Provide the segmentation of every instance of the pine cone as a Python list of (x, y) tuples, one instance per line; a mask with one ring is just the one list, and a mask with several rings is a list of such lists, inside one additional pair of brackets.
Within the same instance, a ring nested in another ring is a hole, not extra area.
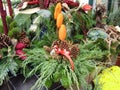
[(57, 40), (53, 42), (52, 47), (56, 45), (59, 46), (60, 42), (61, 41)]
[(59, 44), (59, 48), (64, 49), (68, 50), (66, 51), (70, 51), (69, 48), (69, 44), (65, 41), (61, 41), (60, 46)]
[(0, 34), (0, 48), (7, 47), (11, 45), (12, 45), (11, 39), (6, 35), (4, 34)]
[(26, 31), (25, 33), (24, 31), (20, 33), (20, 39), (24, 39), (26, 36)]
[(26, 37), (21, 39), (18, 41), (26, 45), (26, 47), (29, 47), (30, 45), (30, 41), (28, 37)]
[(77, 45), (72, 45), (70, 53), (71, 57), (76, 58), (79, 53), (79, 49)]

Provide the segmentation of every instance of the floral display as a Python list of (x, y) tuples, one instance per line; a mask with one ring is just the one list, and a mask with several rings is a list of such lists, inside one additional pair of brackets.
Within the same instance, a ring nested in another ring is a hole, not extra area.
[[(104, 4), (100, 3), (95, 4), (95, 6), (91, 5), (88, 3), (81, 3), (81, 0), (32, 0), (12, 1), (13, 2), (4, 1), (5, 6), (1, 0), (0, 5), (4, 7), (0, 7), (1, 18), (0, 21), (0, 89), (2, 90), (1, 87), (7, 84), (7, 86), (12, 89), (11, 87), (16, 87), (14, 83), (13, 77), (17, 79), (20, 74), (24, 79), (24, 83), (17, 86), (21, 86), (25, 83), (29, 83), (27, 80), (33, 79), (32, 84), (25, 90), (43, 90), (43, 88), (46, 90), (119, 90), (120, 88), (120, 43), (120, 29), (119, 24), (120, 20), (118, 18), (120, 13), (119, 9), (115, 12), (107, 12), (107, 9)], [(7, 7), (7, 2), (9, 7), (10, 17), (6, 12), (4, 6)], [(13, 9), (18, 10), (17, 14), (15, 10), (11, 11), (11, 5)], [(12, 85), (8, 85), (9, 83)], [(37, 79), (33, 78), (36, 77)]]

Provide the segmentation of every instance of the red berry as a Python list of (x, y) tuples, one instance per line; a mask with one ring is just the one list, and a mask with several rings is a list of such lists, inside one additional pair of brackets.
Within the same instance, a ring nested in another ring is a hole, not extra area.
[(24, 52), (21, 50), (16, 50), (16, 55), (18, 55), (19, 56), (21, 60), (25, 60), (26, 59), (25, 52)]
[(17, 50), (21, 50), (27, 46), (23, 43), (19, 42), (18, 42), (15, 48)]

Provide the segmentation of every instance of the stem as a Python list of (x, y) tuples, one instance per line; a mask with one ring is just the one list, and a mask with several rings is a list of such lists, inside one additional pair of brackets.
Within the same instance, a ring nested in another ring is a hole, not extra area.
[(8, 7), (9, 9), (9, 13), (11, 17), (13, 16), (13, 12), (11, 2), (10, 0), (7, 0)]
[(0, 0), (0, 13), (2, 20), (4, 31), (4, 32), (7, 36), (8, 32), (8, 29), (6, 19), (6, 12), (3, 8), (2, 0)]

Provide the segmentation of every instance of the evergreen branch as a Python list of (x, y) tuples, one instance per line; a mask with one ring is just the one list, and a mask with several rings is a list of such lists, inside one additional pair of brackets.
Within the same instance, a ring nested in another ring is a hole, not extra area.
[[(96, 65), (95, 60), (102, 60), (104, 56), (108, 55), (107, 54), (107, 52), (105, 49), (104, 51), (99, 48), (99, 43), (98, 45), (94, 44), (96, 42), (89, 42), (84, 44), (79, 45), (80, 49), (80, 53), (78, 57), (77, 57), (75, 61), (74, 59), (75, 71), (72, 71), (70, 67), (69, 62), (65, 61), (66, 60), (61, 59), (61, 62), (57, 60), (53, 59), (48, 55), (46, 53), (44, 49), (38, 48), (34, 48), (30, 50), (26, 50), (27, 54), (27, 59), (21, 64), (23, 64), (24, 74), (26, 71), (26, 67), (27, 67), (31, 70), (27, 73), (26, 78), (27, 78), (37, 73), (37, 74), (39, 77), (37, 81), (32, 88), (32, 90), (36, 88), (39, 89), (43, 86), (46, 86), (47, 81), (49, 84), (49, 79), (52, 83), (55, 82), (60, 81), (63, 86), (67, 88), (68, 87), (70, 87), (72, 90), (72, 86), (73, 84), (77, 85), (77, 89), (79, 90), (81, 85), (84, 89), (86, 89), (90, 87), (85, 79), (85, 77), (91, 73), (95, 68)], [(32, 68), (29, 68), (28, 65), (31, 65)]]
[(6, 61), (1, 62), (0, 67), (0, 85), (4, 84), (3, 83), (3, 82), (8, 75), (9, 71), (10, 72), (15, 76), (16, 76), (16, 71), (18, 67), (16, 66), (18, 66), (16, 62), (12, 60), (9, 59), (11, 58), (6, 57), (8, 58), (5, 58)]

